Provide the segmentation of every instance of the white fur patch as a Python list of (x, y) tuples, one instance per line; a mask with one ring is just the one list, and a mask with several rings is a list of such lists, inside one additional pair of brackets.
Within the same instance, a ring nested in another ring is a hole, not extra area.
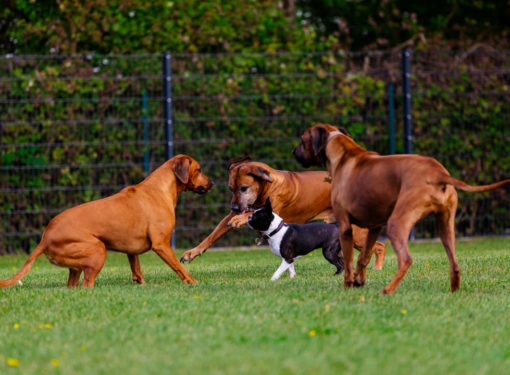
[[(289, 227), (284, 226), (274, 235), (267, 240), (270, 246), (272, 253), (280, 257), (281, 257), (280, 246), (283, 237), (287, 231)], [(275, 230), (279, 226), (283, 219), (273, 212), (274, 217), (268, 229), (262, 234), (268, 235)]]
[[(268, 239), (268, 242), (272, 253), (277, 256), (281, 257), (281, 253), (280, 246), (283, 238), (285, 234), (289, 228), (287, 226), (283, 226), (278, 232)], [(279, 279), (284, 272), (288, 269), (291, 278), (295, 276), (296, 274), (293, 263), (287, 263), (285, 259), (282, 258), (282, 263), (276, 271), (271, 278), (272, 281)], [(268, 229), (262, 234), (268, 235), (276, 229), (278, 228), (283, 219), (273, 212), (274, 217)]]

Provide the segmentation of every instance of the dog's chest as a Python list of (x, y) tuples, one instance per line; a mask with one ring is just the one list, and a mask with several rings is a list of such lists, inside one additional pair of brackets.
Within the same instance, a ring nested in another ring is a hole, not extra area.
[(284, 236), (288, 229), (288, 227), (284, 227), (277, 233), (273, 236), (268, 239), (268, 242), (272, 253), (277, 256), (282, 257), (281, 252), (281, 246), (283, 245), (282, 241)]

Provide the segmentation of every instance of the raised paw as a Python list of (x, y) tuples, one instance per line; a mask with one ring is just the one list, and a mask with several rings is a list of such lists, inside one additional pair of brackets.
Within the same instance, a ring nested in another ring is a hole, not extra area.
[(248, 217), (250, 216), (244, 215), (238, 215), (234, 217), (228, 222), (228, 226), (230, 226), (234, 228), (238, 228), (244, 225), (248, 222)]
[(186, 261), (190, 262), (196, 257), (201, 255), (203, 253), (199, 250), (195, 249), (191, 249), (183, 253), (182, 257), (180, 258), (180, 262), (183, 263), (187, 262)]

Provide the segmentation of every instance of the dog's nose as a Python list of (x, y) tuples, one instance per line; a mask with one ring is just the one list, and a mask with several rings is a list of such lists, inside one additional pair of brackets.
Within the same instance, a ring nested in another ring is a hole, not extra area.
[(239, 206), (237, 205), (231, 204), (231, 210), (235, 211), (239, 211)]

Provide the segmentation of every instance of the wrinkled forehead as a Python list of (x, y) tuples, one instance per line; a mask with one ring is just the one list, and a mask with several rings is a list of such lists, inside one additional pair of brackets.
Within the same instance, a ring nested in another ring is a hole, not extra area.
[(233, 187), (244, 185), (251, 185), (255, 182), (255, 178), (248, 173), (252, 170), (252, 167), (247, 165), (240, 165), (234, 167), (230, 170), (229, 177), (229, 184)]

